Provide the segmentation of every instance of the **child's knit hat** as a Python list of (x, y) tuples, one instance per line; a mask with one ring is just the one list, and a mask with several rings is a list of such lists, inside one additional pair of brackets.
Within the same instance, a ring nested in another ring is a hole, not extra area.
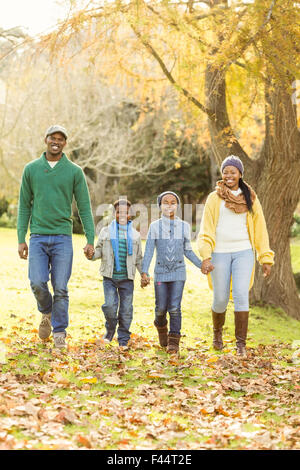
[(163, 197), (164, 196), (168, 194), (174, 195), (176, 197), (178, 205), (180, 205), (180, 201), (179, 196), (175, 193), (171, 191), (166, 191), (162, 193), (157, 197), (157, 204), (160, 209), (162, 199)]

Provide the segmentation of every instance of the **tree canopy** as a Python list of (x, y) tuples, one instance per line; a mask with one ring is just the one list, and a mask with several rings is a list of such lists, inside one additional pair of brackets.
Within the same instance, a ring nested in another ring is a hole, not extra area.
[(73, 0), (71, 14), (54, 32), (42, 38), (37, 46), (38, 53), (50, 52), (51, 60), (68, 69), (75, 58), (85, 50), (90, 66), (97, 68), (100, 56), (108, 82), (124, 84), (133, 91), (134, 96), (144, 101), (151, 94), (159, 98), (170, 85), (175, 89), (183, 112), (193, 125), (193, 132), (198, 133), (199, 138), (209, 131), (211, 164), (217, 165), (229, 154), (239, 155), (245, 166), (245, 179), (254, 187), (262, 204), (269, 230), (271, 246), (276, 253), (275, 264), (270, 280), (266, 283), (258, 269), (251, 300), (265, 302), (280, 306), (291, 315), (299, 318), (300, 302), (291, 268), (289, 245), (290, 228), (293, 222), (293, 214), (300, 198), (300, 154), (299, 111), (295, 97), (295, 83), (299, 77), (300, 23), (299, 3), (288, 0), (208, 0), (202, 1), (150, 0), (103, 2), (91, 0), (86, 8), (80, 10), (78, 1)]

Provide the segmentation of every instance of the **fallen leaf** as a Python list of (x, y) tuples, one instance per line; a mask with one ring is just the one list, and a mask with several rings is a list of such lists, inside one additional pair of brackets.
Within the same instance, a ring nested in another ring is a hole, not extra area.
[(77, 443), (81, 445), (90, 449), (92, 448), (92, 444), (91, 443), (86, 437), (81, 435), (77, 435), (76, 438)]
[(219, 359), (219, 357), (217, 356), (213, 356), (209, 358), (209, 360), (208, 358), (206, 362), (209, 363), (213, 363), (218, 361)]
[(149, 372), (148, 377), (149, 378), (166, 378), (168, 377), (164, 374), (154, 370), (153, 370)]
[(74, 424), (77, 420), (76, 414), (71, 410), (69, 409), (62, 409), (55, 418), (55, 422), (56, 421), (66, 424), (71, 423), (69, 424)]
[(63, 375), (59, 373), (55, 375), (55, 381), (59, 384), (66, 385), (70, 385), (70, 383), (69, 379), (63, 376)]
[(205, 408), (202, 408), (201, 407), (200, 412), (205, 415), (208, 414), (214, 413), (215, 409), (214, 406), (209, 406)]
[(214, 410), (217, 412), (220, 414), (221, 414), (225, 416), (230, 416), (230, 415), (221, 405), (219, 406)]
[(98, 381), (97, 377), (95, 377), (89, 376), (91, 377), (86, 377), (80, 378), (80, 380), (82, 383), (89, 384), (94, 384), (98, 382)]
[(109, 376), (104, 379), (104, 382), (111, 385), (122, 385), (123, 383), (118, 376)]
[(174, 398), (181, 400), (183, 400), (187, 398), (187, 396), (184, 392), (180, 391), (178, 391), (174, 393)]

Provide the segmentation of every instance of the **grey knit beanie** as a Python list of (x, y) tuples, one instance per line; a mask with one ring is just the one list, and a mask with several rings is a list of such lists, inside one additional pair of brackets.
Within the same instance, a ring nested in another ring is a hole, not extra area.
[(162, 199), (163, 197), (164, 196), (168, 194), (174, 195), (176, 197), (178, 205), (180, 205), (180, 200), (177, 194), (171, 191), (166, 191), (162, 193), (157, 197), (157, 204), (160, 209)]
[(221, 165), (221, 174), (226, 166), (233, 166), (237, 168), (240, 172), (243, 177), (244, 169), (244, 167), (242, 162), (239, 157), (238, 157), (234, 155), (231, 155), (226, 158), (223, 161)]

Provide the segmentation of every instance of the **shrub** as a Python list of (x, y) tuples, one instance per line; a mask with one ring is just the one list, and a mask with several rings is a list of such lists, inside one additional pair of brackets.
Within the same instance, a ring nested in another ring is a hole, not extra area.
[(5, 213), (8, 211), (9, 204), (8, 200), (4, 197), (1, 197), (0, 200), (0, 217)]
[(15, 215), (10, 213), (5, 212), (5, 213), (2, 214), (0, 218), (0, 227), (15, 228), (16, 228), (17, 224), (17, 219)]
[(74, 212), (72, 216), (73, 226), (73, 233), (76, 234), (82, 234), (84, 233), (82, 223), (81, 225), (81, 221), (77, 212)]
[(296, 214), (294, 214), (294, 222), (291, 228), (291, 237), (299, 237), (300, 235), (300, 215)]

